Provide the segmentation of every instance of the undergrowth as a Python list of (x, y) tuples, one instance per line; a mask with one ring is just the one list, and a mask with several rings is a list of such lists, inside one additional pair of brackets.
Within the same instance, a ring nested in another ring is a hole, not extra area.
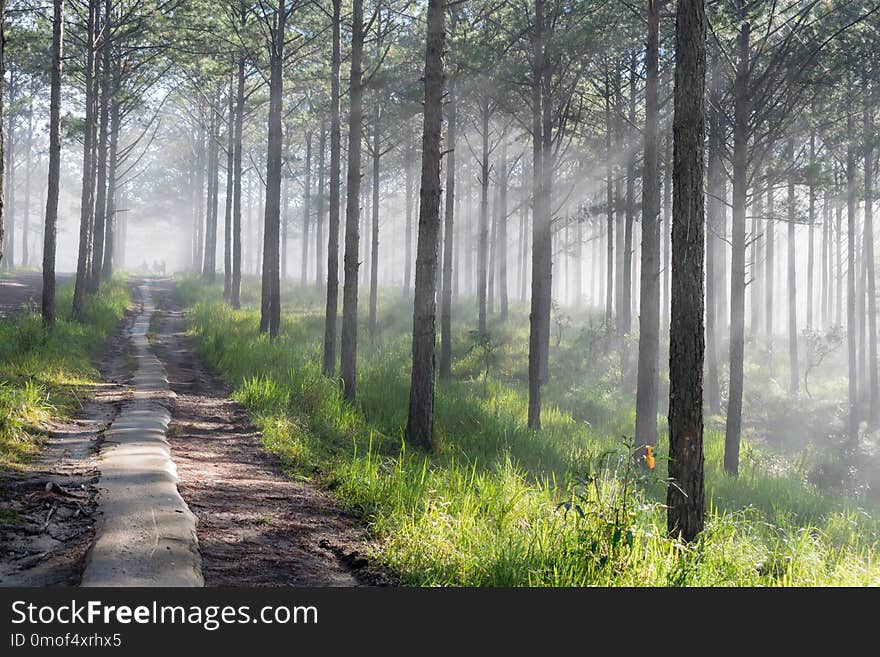
[[(335, 382), (321, 375), (322, 304), (310, 292), (286, 290), (280, 337), (274, 343), (258, 333), (259, 311), (254, 309), (255, 287), (245, 289), (245, 309), (235, 312), (221, 302), (219, 290), (188, 279), (178, 282), (200, 353), (231, 385), (261, 431), (266, 448), (280, 455), (291, 474), (305, 477), (317, 468), (341, 505), (363, 517), (376, 537), (374, 558), (391, 568), (409, 585), (519, 586), (648, 585), (860, 585), (880, 583), (880, 569), (876, 562), (880, 524), (878, 512), (812, 486), (802, 463), (779, 458), (765, 448), (745, 442), (740, 476), (732, 479), (722, 471), (723, 434), (710, 426), (706, 433), (707, 523), (700, 540), (688, 546), (666, 535), (664, 436), (657, 450), (657, 468), (632, 470), (631, 445), (624, 437), (632, 424), (632, 402), (619, 393), (619, 378), (601, 338), (568, 331), (555, 350), (540, 433), (525, 428), (525, 309), (516, 309), (508, 326), (491, 328), (500, 347), (488, 363), (464, 328), (456, 336), (454, 377), (438, 383), (435, 400), (437, 448), (431, 455), (408, 447), (403, 440), (409, 385), (409, 345), (404, 304), (391, 293), (382, 298), (382, 330), (372, 338), (364, 326), (359, 338), (358, 401), (345, 404)], [(468, 326), (470, 308), (456, 308), (461, 326)]]

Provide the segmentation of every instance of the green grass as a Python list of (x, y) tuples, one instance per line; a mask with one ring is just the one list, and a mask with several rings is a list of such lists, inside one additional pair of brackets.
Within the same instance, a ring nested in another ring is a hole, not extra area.
[(100, 294), (87, 298), (81, 322), (72, 320), (70, 314), (73, 291), (73, 281), (60, 286), (57, 295), (58, 318), (55, 329), (46, 331), (38, 314), (19, 314), (0, 321), (0, 466), (14, 466), (24, 464), (38, 452), (43, 433), (42, 426), (51, 417), (69, 417), (79, 406), (84, 389), (96, 383), (100, 378), (91, 360), (99, 354), (105, 339), (121, 319), (129, 302), (127, 287), (122, 280), (115, 279), (103, 285)]
[[(722, 473), (723, 435), (710, 425), (706, 435), (707, 526), (698, 543), (686, 546), (666, 536), (664, 444), (658, 446), (658, 467), (649, 473), (632, 467), (625, 436), (633, 422), (632, 401), (621, 393), (616, 358), (584, 317), (578, 329), (566, 328), (550, 359), (554, 378), (548, 386), (541, 433), (525, 428), (526, 309), (517, 308), (507, 327), (491, 327), (496, 346), (490, 353), (474, 345), (465, 327), (456, 335), (454, 379), (437, 383), (436, 407), (437, 450), (430, 455), (408, 448), (403, 441), (409, 385), (408, 307), (398, 294), (386, 291), (381, 300), (382, 331), (374, 338), (364, 329), (359, 337), (358, 402), (343, 403), (336, 384), (320, 374), (322, 303), (312, 292), (285, 290), (281, 336), (274, 342), (258, 335), (259, 311), (253, 309), (256, 290), (252, 281), (244, 291), (245, 310), (233, 312), (220, 301), (218, 290), (184, 279), (178, 283), (201, 354), (231, 385), (261, 431), (266, 447), (281, 456), (292, 476), (307, 476), (317, 465), (327, 486), (343, 506), (365, 519), (376, 538), (373, 556), (411, 585), (538, 586), (632, 585), (860, 585), (880, 583), (877, 561), (880, 514), (837, 495), (819, 490), (809, 483), (805, 462), (784, 459), (762, 447), (745, 443), (740, 478), (734, 479)], [(460, 326), (472, 326), (473, 311), (467, 302), (454, 313)]]

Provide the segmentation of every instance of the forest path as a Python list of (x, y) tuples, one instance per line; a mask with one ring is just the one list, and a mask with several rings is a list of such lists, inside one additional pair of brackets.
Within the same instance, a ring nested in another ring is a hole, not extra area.
[(391, 584), (394, 580), (372, 567), (364, 555), (369, 537), (359, 520), (341, 510), (314, 481), (290, 478), (278, 457), (266, 451), (244, 408), (230, 397), (227, 387), (211, 373), (195, 352), (193, 340), (186, 334), (186, 319), (173, 282), (159, 279), (151, 287), (158, 306), (150, 334), (155, 351), (164, 364), (174, 396), (169, 434), (173, 458), (178, 467), (180, 492), (198, 519), (197, 532), (206, 586), (345, 586)]
[(136, 368), (132, 380), (132, 399), (124, 404), (104, 435), (100, 455), (99, 510), (100, 518), (81, 584), (86, 587), (111, 586), (203, 586), (203, 581), (195, 527), (195, 519), (178, 491), (176, 469), (166, 435), (170, 416), (169, 408), (173, 394), (169, 389), (163, 366), (151, 349), (147, 335), (154, 310), (149, 282), (139, 284), (141, 307), (130, 332)]

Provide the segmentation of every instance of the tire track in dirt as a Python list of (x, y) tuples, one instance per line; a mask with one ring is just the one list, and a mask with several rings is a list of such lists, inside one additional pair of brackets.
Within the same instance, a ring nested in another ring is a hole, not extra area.
[(197, 531), (206, 586), (345, 586), (394, 584), (394, 579), (371, 565), (364, 555), (369, 536), (357, 519), (339, 509), (314, 481), (295, 481), (285, 474), (278, 458), (261, 447), (260, 437), (242, 406), (231, 399), (221, 381), (209, 372), (195, 353), (192, 339), (186, 335), (185, 317), (172, 281), (158, 282), (152, 290), (158, 305), (151, 332), (155, 351), (165, 366), (174, 398), (169, 437), (180, 480), (180, 492), (198, 519)]

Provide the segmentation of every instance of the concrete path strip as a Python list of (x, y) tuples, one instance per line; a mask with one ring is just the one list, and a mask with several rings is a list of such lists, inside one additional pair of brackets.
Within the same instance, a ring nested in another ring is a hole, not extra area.
[(85, 587), (198, 587), (204, 585), (195, 527), (196, 519), (178, 492), (177, 472), (166, 435), (170, 414), (166, 407), (173, 394), (169, 389), (164, 368), (151, 349), (147, 336), (154, 307), (148, 285), (140, 285), (142, 309), (130, 331), (137, 365), (133, 380), (134, 398), (122, 406), (118, 416), (105, 433), (100, 456), (99, 519), (94, 543), (90, 552), (81, 585)]

